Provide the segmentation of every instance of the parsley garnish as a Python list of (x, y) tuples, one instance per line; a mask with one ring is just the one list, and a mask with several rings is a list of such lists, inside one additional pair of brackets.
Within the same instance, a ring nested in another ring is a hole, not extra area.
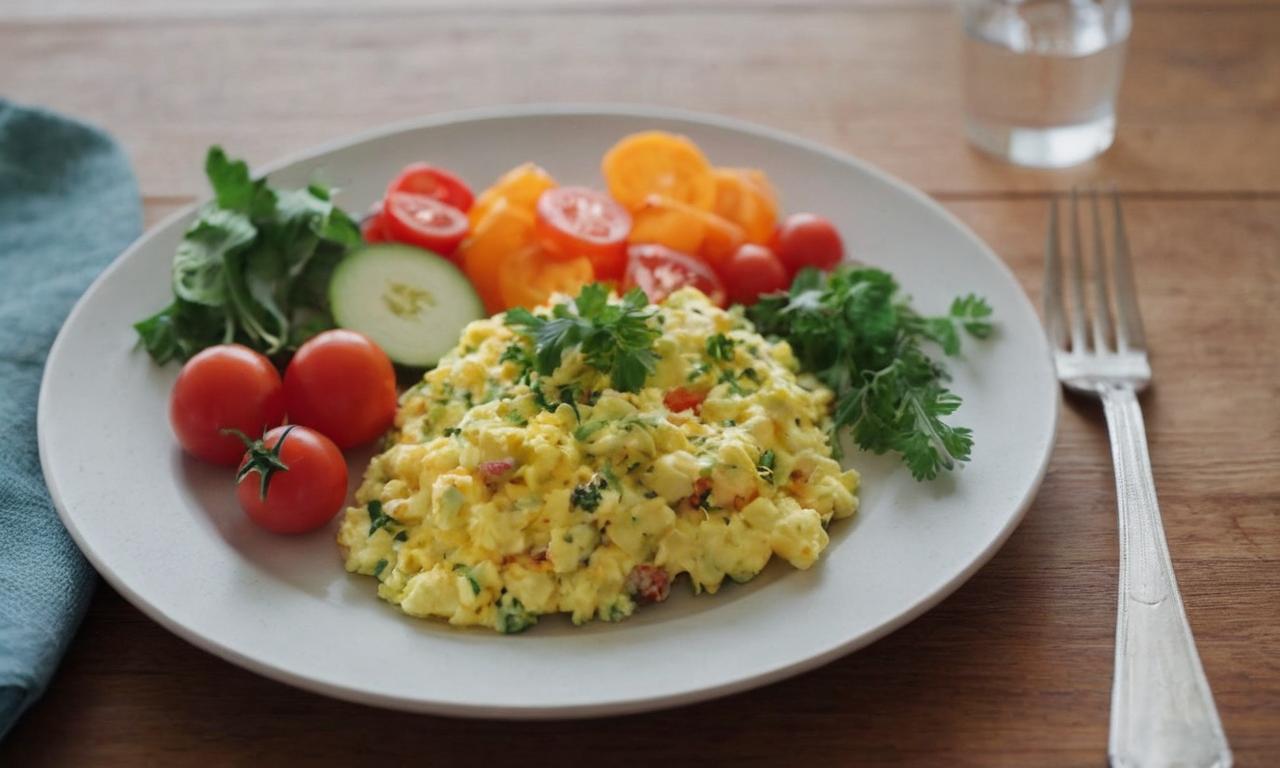
[(375, 499), (369, 502), (367, 506), (370, 520), (369, 536), (372, 536), (378, 530), (394, 522), (394, 519), (384, 512), (381, 501)]
[(649, 322), (654, 314), (643, 291), (632, 289), (618, 302), (609, 302), (607, 287), (597, 282), (583, 288), (573, 303), (560, 303), (551, 308), (551, 317), (540, 316), (521, 308), (510, 309), (505, 316), (507, 324), (533, 343), (533, 370), (541, 376), (549, 376), (559, 367), (564, 355), (574, 347), (580, 349), (587, 364), (610, 377), (613, 388), (628, 392), (638, 391), (657, 362), (652, 345), (661, 332)]
[(731, 361), (734, 356), (733, 349), (735, 342), (727, 337), (723, 334), (716, 334), (707, 338), (705, 345), (707, 354), (713, 359), (724, 361)]
[(461, 433), (461, 428), (451, 427), (450, 428), (446, 428), (442, 431), (442, 435), (446, 437), (450, 437), (458, 435)]
[(766, 296), (746, 312), (761, 332), (788, 340), (802, 366), (835, 392), (837, 397), (832, 435), (833, 449), (839, 455), (838, 434), (847, 429), (860, 447), (875, 453), (898, 452), (917, 480), (934, 479), (940, 470), (950, 470), (969, 458), (973, 442), (971, 430), (942, 421), (959, 407), (961, 399), (944, 386), (947, 371), (924, 350), (923, 341), (934, 341), (947, 356), (959, 353), (961, 331), (982, 339), (992, 334), (991, 308), (983, 299), (970, 295), (954, 300), (947, 315), (932, 317), (919, 315), (898, 292), (899, 287), (890, 274), (874, 268), (842, 268), (828, 275), (807, 268), (796, 277), (789, 294)]
[(388, 560), (384, 559), (380, 559), (376, 564), (373, 573), (374, 577), (379, 580), (382, 573), (388, 565)]
[(586, 483), (575, 487), (571, 494), (571, 504), (589, 513), (593, 512), (598, 508), (602, 498), (601, 490), (605, 487), (606, 481), (601, 477), (597, 477)]
[(762, 477), (772, 482), (776, 457), (773, 450), (769, 449), (762, 453), (757, 464), (757, 471)]

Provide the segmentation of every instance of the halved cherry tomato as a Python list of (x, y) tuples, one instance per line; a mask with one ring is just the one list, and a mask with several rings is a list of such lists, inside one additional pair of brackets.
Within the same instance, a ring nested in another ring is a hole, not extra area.
[(389, 193), (384, 203), (383, 219), (385, 231), (391, 240), (418, 246), (446, 256), (453, 253), (468, 231), (469, 223), (467, 216), (458, 209), (432, 197), (404, 192)]
[(628, 247), (628, 262), (624, 280), (624, 288), (641, 287), (652, 303), (660, 302), (673, 292), (687, 286), (698, 288), (715, 303), (724, 307), (726, 299), (723, 283), (707, 265), (699, 260), (661, 245), (653, 244), (638, 244)]
[(686, 137), (659, 131), (648, 131), (629, 135), (618, 142), (605, 155), (602, 162), (602, 171), (611, 194), (617, 201), (630, 210), (638, 210), (650, 194), (663, 195), (703, 210), (711, 210), (715, 196), (715, 183), (709, 163), (698, 147)]
[(776, 196), (764, 173), (755, 169), (717, 168), (712, 172), (716, 182), (716, 196), (713, 210), (718, 215), (740, 226), (744, 230), (746, 242), (766, 244), (776, 228), (777, 213)]
[(603, 279), (616, 279), (621, 277), (626, 259), (626, 240), (632, 224), (631, 216), (627, 211), (602, 192), (581, 187), (561, 187), (545, 191), (538, 200), (536, 208), (536, 231), (540, 242), (550, 256), (565, 259), (585, 257), (591, 261), (597, 277)]
[(458, 253), (464, 271), (475, 287), (489, 313), (496, 313), (505, 308), (501, 286), (501, 275), (511, 254), (529, 248), (534, 242), (534, 217), (526, 210), (516, 207), (505, 198), (499, 198), (487, 208), (487, 212), (475, 225), (472, 233), (460, 246)]
[(346, 461), (334, 443), (321, 434), (302, 426), (290, 425), (271, 429), (261, 441), (255, 441), (244, 454), (237, 480), (237, 497), (241, 507), (254, 522), (272, 532), (282, 534), (300, 534), (323, 527), (342, 509), (346, 500), (348, 471)]
[(556, 181), (547, 171), (533, 163), (524, 163), (503, 175), (477, 198), (469, 213), (473, 226), (478, 224), (480, 220), (498, 200), (505, 199), (510, 206), (533, 214), (537, 201), (543, 192), (556, 186)]
[(381, 210), (376, 213), (366, 216), (360, 225), (360, 228), (363, 239), (366, 243), (379, 243), (387, 241)]
[(387, 355), (372, 341), (363, 335), (346, 329), (333, 329), (319, 334), (303, 344), (289, 363), (283, 379), (285, 405), (290, 421), (319, 431), (343, 449), (366, 443), (382, 435), (393, 425), (397, 404), (394, 369)]
[(774, 249), (789, 275), (793, 276), (803, 267), (814, 267), (824, 270), (831, 270), (844, 259), (844, 247), (840, 235), (829, 220), (811, 213), (796, 213), (786, 218), (778, 229), (773, 242)]
[(669, 411), (676, 412), (699, 408), (706, 397), (706, 392), (693, 391), (682, 387), (677, 387), (664, 394), (664, 403)]
[(428, 164), (419, 162), (408, 165), (401, 172), (388, 186), (387, 193), (404, 192), (435, 198), (465, 213), (472, 207), (473, 195), (470, 189), (460, 178), (448, 171)]
[(749, 243), (740, 247), (726, 263), (720, 273), (724, 280), (731, 300), (737, 303), (752, 304), (763, 294), (786, 289), (789, 284), (789, 278), (786, 270), (776, 255), (765, 246)]
[(221, 430), (234, 429), (254, 438), (285, 420), (285, 401), (281, 379), (274, 365), (263, 355), (242, 345), (226, 344), (207, 348), (194, 356), (184, 365), (175, 382), (170, 397), (170, 422), (178, 441), (186, 452), (205, 461), (233, 467), (244, 453), (244, 446), (240, 439)]
[(508, 308), (518, 306), (533, 308), (544, 304), (553, 294), (560, 293), (576, 295), (582, 287), (594, 281), (594, 270), (589, 259), (581, 257), (566, 260), (550, 257), (535, 244), (510, 254), (500, 274), (500, 288), (504, 306)]

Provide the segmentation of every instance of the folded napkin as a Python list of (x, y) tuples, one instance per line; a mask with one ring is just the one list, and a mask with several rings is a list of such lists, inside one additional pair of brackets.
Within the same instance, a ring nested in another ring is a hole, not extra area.
[(42, 110), (20, 107), (0, 98), (0, 737), (7, 733), (23, 711), (42, 694), (84, 613), (96, 576), (59, 521), (44, 483), (37, 450), (36, 416), (37, 396), (47, 352), (67, 313), (94, 277), (140, 233), (142, 221), (139, 194), (127, 158), (111, 139), (98, 130)]

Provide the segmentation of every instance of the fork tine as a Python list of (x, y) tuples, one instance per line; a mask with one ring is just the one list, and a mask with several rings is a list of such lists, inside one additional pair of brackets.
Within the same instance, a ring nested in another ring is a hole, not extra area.
[(1145, 349), (1145, 335), (1137, 300), (1129, 248), (1118, 190), (1113, 184), (1111, 191), (1114, 215), (1114, 243), (1112, 265), (1117, 314), (1116, 331), (1118, 349), (1122, 352), (1132, 349)]
[(1091, 326), (1092, 324), (1094, 351), (1100, 353), (1109, 349), (1111, 336), (1110, 303), (1108, 292), (1108, 278), (1106, 250), (1103, 235), (1097, 188), (1093, 186), (1089, 194), (1090, 210), (1093, 221), (1093, 268), (1090, 273), (1090, 282), (1093, 288)]
[(1071, 310), (1070, 324), (1071, 350), (1079, 355), (1089, 351), (1088, 346), (1086, 320), (1086, 303), (1083, 282), (1083, 264), (1078, 206), (1078, 190), (1073, 186), (1069, 197), (1070, 223), (1069, 232), (1070, 252), (1068, 269)]
[(1047, 332), (1051, 342), (1056, 348), (1063, 349), (1067, 348), (1067, 336), (1062, 298), (1062, 276), (1057, 195), (1052, 195), (1050, 199), (1048, 228), (1045, 247), (1045, 268), (1042, 298)]

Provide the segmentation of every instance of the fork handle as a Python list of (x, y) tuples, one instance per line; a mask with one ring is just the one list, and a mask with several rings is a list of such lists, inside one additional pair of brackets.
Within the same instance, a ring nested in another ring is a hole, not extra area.
[(1120, 547), (1119, 592), (1110, 728), (1109, 757), (1112, 768), (1174, 766), (1229, 768), (1233, 761), (1197, 651), (1176, 583), (1159, 511), (1141, 411), (1134, 388), (1116, 385), (1102, 390), (1116, 477)]

